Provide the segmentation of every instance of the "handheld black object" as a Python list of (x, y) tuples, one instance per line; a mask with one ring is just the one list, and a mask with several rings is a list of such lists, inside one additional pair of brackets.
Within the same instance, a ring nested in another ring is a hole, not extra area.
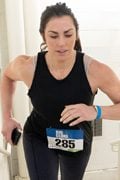
[(11, 137), (13, 145), (17, 145), (18, 142), (20, 138), (21, 134), (21, 132), (16, 128), (14, 129), (13, 129)]

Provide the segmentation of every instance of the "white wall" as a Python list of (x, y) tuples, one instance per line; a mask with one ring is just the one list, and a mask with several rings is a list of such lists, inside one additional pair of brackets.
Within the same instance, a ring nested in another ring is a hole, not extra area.
[[(5, 25), (5, 20), (4, 22), (5, 17), (3, 17), (4, 15), (4, 2), (3, 4), (0, 0), (0, 78), (1, 76), (1, 68), (4, 67), (7, 55), (7, 44), (3, 43), (6, 41), (6, 34), (2, 33), (5, 32), (6, 32)], [(7, 157), (1, 153), (0, 154), (0, 177), (2, 177), (2, 179), (9, 180), (9, 173), (8, 173), (9, 171)], [(2, 122), (1, 109), (1, 105), (0, 107), (0, 133), (1, 131)], [(3, 141), (1, 133), (0, 136), (0, 147), (3, 147)], [(2, 54), (5, 54), (4, 58), (4, 62), (2, 62), (2, 58), (3, 58)]]

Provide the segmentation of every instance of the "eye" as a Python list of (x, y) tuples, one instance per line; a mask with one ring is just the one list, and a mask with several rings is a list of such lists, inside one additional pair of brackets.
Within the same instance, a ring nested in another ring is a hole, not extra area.
[(51, 38), (55, 39), (59, 36), (50, 36)]
[(72, 34), (66, 34), (66, 35), (64, 36), (68, 38), (72, 36)]

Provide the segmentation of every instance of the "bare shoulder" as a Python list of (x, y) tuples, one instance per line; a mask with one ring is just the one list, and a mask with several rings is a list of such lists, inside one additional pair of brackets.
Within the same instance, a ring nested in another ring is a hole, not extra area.
[[(89, 74), (90, 78), (93, 83), (95, 87), (100, 89), (110, 97), (114, 102), (117, 101), (118, 101), (118, 97), (120, 98), (120, 94), (119, 97), (118, 95), (120, 91), (120, 80), (117, 75), (110, 66), (107, 65), (97, 60), (93, 59), (91, 62), (91, 63), (89, 67)], [(116, 93), (116, 97), (115, 95)]]
[(33, 64), (33, 58), (34, 57), (25, 55), (22, 55), (18, 56), (8, 64), (6, 68), (4, 73), (6, 73), (4, 74), (13, 80), (24, 81), (24, 77), (25, 78), (32, 73), (33, 69), (34, 69)]
[(24, 68), (22, 69), (27, 68), (28, 65), (29, 67), (32, 63), (32, 58), (34, 57), (25, 55), (19, 55), (21, 56), (17, 56), (12, 62), (11, 60), (10, 66), (14, 66), (12, 67), (16, 68), (14, 67), (19, 68)]
[(97, 60), (93, 59), (90, 64), (89, 71), (90, 74), (92, 74), (90, 75), (94, 77), (98, 83), (98, 85), (99, 87), (101, 83), (107, 81), (109, 81), (111, 77), (113, 79), (115, 78), (116, 80), (117, 77), (115, 73), (111, 68), (111, 67)]

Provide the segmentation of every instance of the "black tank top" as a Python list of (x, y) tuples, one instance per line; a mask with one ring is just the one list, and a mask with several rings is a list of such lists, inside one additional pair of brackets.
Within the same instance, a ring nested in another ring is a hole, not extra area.
[(92, 139), (92, 129), (91, 122), (89, 122), (85, 121), (73, 127), (69, 127), (68, 124), (64, 124), (59, 121), (60, 119), (60, 115), (66, 105), (82, 103), (84, 103), (88, 105), (92, 105), (93, 104), (94, 96), (91, 90), (91, 88), (88, 81), (84, 67), (83, 59), (84, 55), (83, 53), (79, 52), (76, 53), (76, 60), (72, 69), (70, 73), (64, 79), (60, 80), (55, 79), (50, 72), (47, 66), (45, 59), (45, 53), (47, 52), (39, 52), (37, 58), (37, 63), (32, 85), (28, 92), (28, 94), (31, 100), (33, 107), (33, 109), (25, 124), (24, 129), (25, 132), (34, 133), (40, 134), (40, 136), (45, 136), (45, 128), (48, 127), (63, 128), (76, 129), (81, 128), (84, 130), (87, 141)]

